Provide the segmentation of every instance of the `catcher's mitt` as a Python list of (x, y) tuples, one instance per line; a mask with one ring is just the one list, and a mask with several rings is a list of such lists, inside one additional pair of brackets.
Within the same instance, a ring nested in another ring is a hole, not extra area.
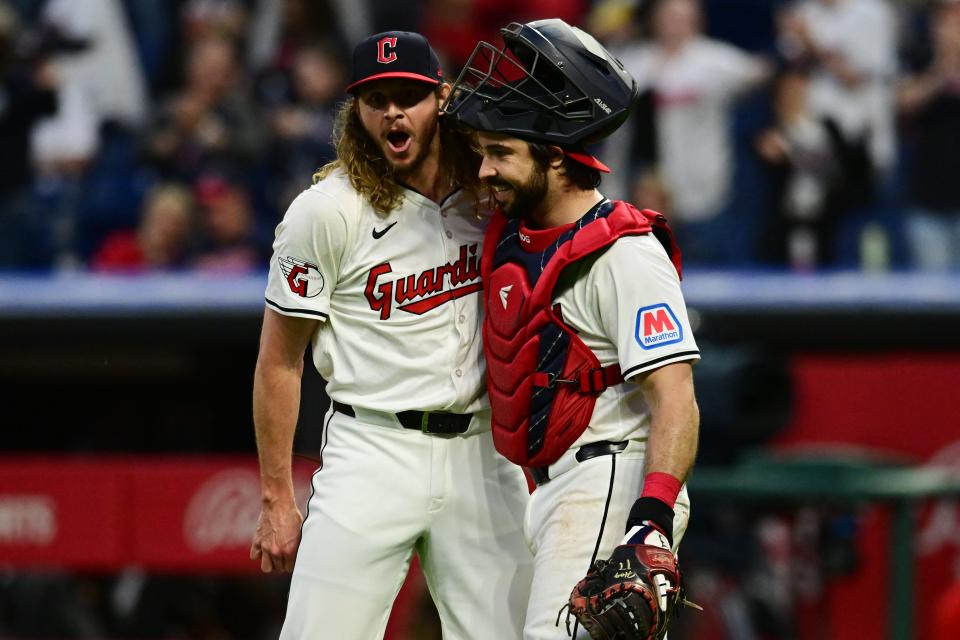
[(625, 544), (615, 548), (609, 560), (597, 562), (584, 578), (573, 588), (568, 604), (567, 626), (570, 633), (570, 614), (574, 616), (593, 639), (622, 640), (661, 640), (665, 635), (670, 622), (685, 602), (679, 569), (672, 551), (657, 546), (641, 544)]

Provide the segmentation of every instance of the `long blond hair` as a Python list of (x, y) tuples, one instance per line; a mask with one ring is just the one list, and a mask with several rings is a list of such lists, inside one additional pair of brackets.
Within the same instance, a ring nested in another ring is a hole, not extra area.
[[(335, 120), (333, 141), (336, 149), (337, 158), (317, 170), (313, 176), (314, 183), (326, 179), (336, 168), (342, 168), (348, 177), (354, 189), (366, 199), (377, 212), (386, 214), (399, 206), (403, 198), (403, 188), (398, 182), (393, 168), (363, 126), (356, 107), (356, 98), (352, 95), (340, 107)], [(470, 194), (475, 202), (479, 201), (480, 182), (478, 176), (480, 157), (475, 151), (469, 134), (447, 117), (441, 116), (439, 120), (440, 150), (440, 171)], [(439, 88), (436, 94), (439, 99)]]

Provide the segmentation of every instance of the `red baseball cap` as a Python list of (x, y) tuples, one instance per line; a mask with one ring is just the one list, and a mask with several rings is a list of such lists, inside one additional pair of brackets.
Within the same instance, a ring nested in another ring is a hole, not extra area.
[(388, 78), (405, 78), (436, 85), (443, 79), (438, 56), (423, 35), (417, 33), (401, 31), (391, 31), (373, 35), (360, 42), (354, 49), (351, 82), (346, 88), (347, 93), (355, 93), (357, 88), (367, 82)]

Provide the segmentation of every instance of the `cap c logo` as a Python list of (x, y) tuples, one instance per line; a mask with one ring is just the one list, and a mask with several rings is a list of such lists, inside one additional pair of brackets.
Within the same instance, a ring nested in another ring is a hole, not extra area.
[[(377, 61), (382, 64), (388, 64), (397, 60), (397, 55), (395, 51), (392, 51), (397, 46), (397, 37), (385, 37), (378, 41), (377, 54)], [(392, 50), (388, 53), (388, 49)]]

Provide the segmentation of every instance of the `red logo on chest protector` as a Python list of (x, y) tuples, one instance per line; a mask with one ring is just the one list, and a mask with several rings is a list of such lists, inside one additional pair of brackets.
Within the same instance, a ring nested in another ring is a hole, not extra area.
[[(395, 51), (392, 51), (397, 45), (397, 37), (385, 37), (378, 41), (377, 54), (377, 61), (382, 64), (388, 64), (397, 60), (397, 55)], [(388, 48), (392, 50), (388, 53), (387, 50)]]
[[(372, 268), (369, 273), (364, 293), (371, 310), (379, 311), (381, 321), (391, 318), (393, 303), (400, 310), (417, 315), (421, 315), (445, 303), (481, 290), (478, 244), (460, 246), (458, 260), (419, 273), (377, 283), (382, 277), (393, 272), (390, 262), (383, 263)], [(446, 290), (448, 277), (450, 288)]]

